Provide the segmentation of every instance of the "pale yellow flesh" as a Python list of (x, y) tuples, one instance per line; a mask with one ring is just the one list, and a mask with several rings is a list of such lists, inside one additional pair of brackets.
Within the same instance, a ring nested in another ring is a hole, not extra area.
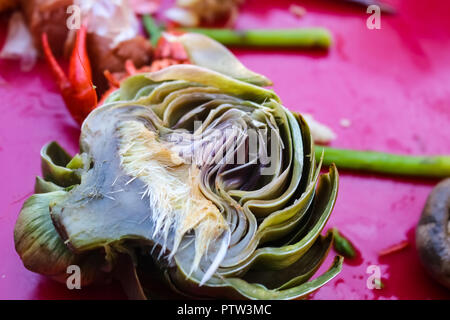
[[(171, 250), (172, 257), (177, 251), (183, 236), (191, 231), (195, 232), (195, 255), (192, 265), (192, 271), (197, 269), (201, 259), (206, 253), (211, 242), (217, 239), (228, 227), (226, 222), (221, 213), (211, 200), (205, 197), (200, 188), (200, 171), (192, 160), (192, 164), (188, 163), (171, 149), (171, 145), (166, 142), (159, 141), (157, 134), (147, 128), (140, 121), (127, 121), (122, 123), (118, 130), (119, 136), (119, 153), (122, 167), (127, 174), (134, 178), (138, 178), (145, 183), (146, 189), (141, 197), (149, 197), (150, 201), (149, 215), (154, 221), (156, 225), (154, 235), (161, 234), (166, 241), (171, 228), (175, 228), (175, 237), (173, 246)], [(168, 243), (164, 243), (164, 249)]]

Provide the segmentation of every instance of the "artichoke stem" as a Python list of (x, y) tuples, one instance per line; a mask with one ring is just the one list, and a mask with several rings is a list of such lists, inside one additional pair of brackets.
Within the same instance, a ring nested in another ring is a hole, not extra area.
[(345, 169), (349, 170), (370, 172), (390, 175), (433, 178), (441, 178), (450, 176), (450, 155), (436, 156), (411, 156), (369, 151), (360, 151), (327, 147), (320, 146), (316, 146), (315, 150), (316, 154), (316, 159), (320, 159), (322, 152), (324, 151), (323, 165), (328, 166), (334, 163), (340, 169)]

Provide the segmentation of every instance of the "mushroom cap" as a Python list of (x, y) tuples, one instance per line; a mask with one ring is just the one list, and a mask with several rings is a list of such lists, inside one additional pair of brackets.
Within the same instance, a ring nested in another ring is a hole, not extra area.
[(433, 189), (428, 198), (416, 229), (416, 244), (420, 259), (423, 265), (433, 278), (446, 287), (450, 289), (450, 177), (441, 182)]

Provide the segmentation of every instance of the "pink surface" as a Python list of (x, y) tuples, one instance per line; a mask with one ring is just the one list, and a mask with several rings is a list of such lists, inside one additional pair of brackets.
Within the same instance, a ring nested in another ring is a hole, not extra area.
[[(387, 151), (408, 154), (450, 154), (450, 2), (434, 0), (391, 0), (400, 13), (391, 17), (381, 15), (382, 30), (367, 30), (366, 24), (367, 15), (363, 9), (337, 5), (326, 1), (247, 0), (237, 24), (238, 28), (325, 26), (333, 32), (335, 42), (328, 54), (287, 50), (258, 51), (247, 49), (233, 50), (249, 68), (266, 75), (275, 83), (274, 88), (286, 106), (293, 110), (311, 113), (319, 120), (331, 126), (339, 136), (332, 146)], [(32, 193), (35, 175), (40, 175), (39, 150), (43, 144), (51, 140), (57, 140), (72, 153), (77, 151), (79, 130), (68, 114), (45, 66), (40, 64), (31, 73), (21, 73), (16, 63), (0, 61), (0, 115), (0, 299), (125, 298), (119, 286), (114, 283), (105, 287), (84, 288), (80, 291), (69, 291), (64, 286), (25, 270), (14, 249), (13, 228), (22, 203)], [(414, 228), (428, 194), (436, 181), (387, 178), (341, 172), (340, 190), (335, 210), (327, 227), (337, 226), (361, 250), (362, 258), (360, 265), (345, 265), (339, 276), (312, 296), (315, 299), (449, 299), (450, 292), (431, 281), (420, 266), (414, 247)], [(367, 276), (366, 267), (373, 264), (380, 265), (385, 286), (384, 290), (369, 290), (366, 286)], [(377, 258), (379, 250), (408, 239), (412, 243), (409, 248), (382, 259)], [(292, 2), (306, 6), (308, 13), (302, 20), (292, 16), (287, 9)], [(0, 43), (4, 42), (5, 19), (0, 22)], [(351, 126), (345, 129), (338, 124), (342, 118), (351, 120)]]

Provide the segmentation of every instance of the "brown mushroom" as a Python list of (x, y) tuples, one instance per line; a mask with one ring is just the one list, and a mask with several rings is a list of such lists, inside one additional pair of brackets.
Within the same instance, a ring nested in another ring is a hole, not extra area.
[(422, 263), (429, 273), (440, 283), (450, 289), (450, 177), (437, 185), (432, 191), (429, 196), (416, 229), (416, 243), (420, 259)]
[(104, 75), (104, 71), (107, 70), (113, 73), (125, 71), (125, 61), (130, 59), (137, 68), (150, 64), (152, 59), (152, 47), (149, 41), (144, 37), (139, 35), (131, 39), (123, 41), (113, 48), (110, 45), (112, 40), (94, 33), (89, 33), (87, 40), (88, 53), (93, 69), (93, 74), (94, 82), (98, 89), (99, 93), (102, 93), (108, 89), (108, 83)]

